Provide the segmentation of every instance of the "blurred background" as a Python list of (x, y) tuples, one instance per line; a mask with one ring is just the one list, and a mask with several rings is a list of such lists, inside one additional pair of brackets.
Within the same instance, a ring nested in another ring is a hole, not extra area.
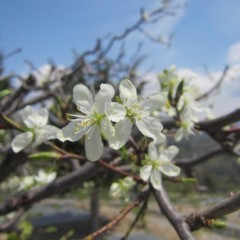
[[(26, 77), (31, 73), (40, 81), (52, 71), (52, 65), (59, 73), (73, 71), (83, 55), (88, 57), (89, 65), (87, 83), (95, 82), (96, 76), (90, 72), (100, 71), (104, 79), (109, 78), (113, 83), (117, 83), (121, 78), (129, 76), (134, 77), (139, 86), (143, 80), (142, 95), (160, 90), (157, 78), (157, 74), (175, 64), (179, 76), (189, 78), (197, 84), (203, 93), (213, 86), (224, 76), (224, 80), (219, 89), (205, 101), (206, 105), (211, 106), (214, 115), (219, 116), (232, 111), (239, 106), (240, 98), (240, 0), (215, 0), (211, 1), (185, 0), (131, 0), (101, 0), (83, 1), (75, 0), (49, 0), (34, 1), (30, 0), (16, 1), (2, 0), (0, 4), (1, 8), (0, 21), (0, 45), (2, 69), (5, 75), (17, 74), (10, 79), (13, 88), (20, 86), (19, 76)], [(29, 220), (22, 223), (26, 231), (31, 231), (31, 239), (73, 239), (74, 234), (78, 231), (79, 225), (86, 223), (86, 219), (90, 219), (88, 195), (92, 191), (90, 182), (83, 191), (65, 194), (59, 198), (46, 200), (34, 207), (29, 214)], [(189, 184), (178, 187), (169, 185), (171, 199), (175, 203), (178, 210), (189, 213), (193, 210), (190, 206), (197, 208), (214, 203), (229, 191), (236, 190), (240, 183), (240, 166), (236, 158), (222, 154), (203, 164), (194, 171), (199, 180), (199, 186)], [(165, 239), (177, 239), (174, 232), (162, 217), (162, 224), (156, 224), (159, 214), (156, 206), (152, 202), (147, 220), (141, 223), (132, 239), (159, 239), (159, 234)], [(216, 147), (216, 143), (206, 136), (193, 136), (189, 141), (184, 141), (179, 145), (181, 149), (180, 158), (193, 158), (210, 149)], [(240, 221), (239, 211), (228, 218), (230, 228), (218, 232), (202, 230), (196, 234), (196, 239), (239, 239), (240, 233), (239, 225)], [(101, 210), (101, 225), (109, 219), (122, 207), (120, 202), (111, 201), (107, 208), (103, 206)], [(126, 226), (118, 227), (112, 239), (119, 239), (119, 236), (130, 223), (133, 216), (130, 215), (125, 222)], [(101, 63), (94, 60), (96, 55), (90, 53), (95, 51), (99, 54), (103, 53), (108, 61)], [(160, 8), (168, 9), (162, 14), (154, 16), (154, 11)], [(101, 189), (102, 198), (107, 201), (108, 189)], [(106, 76), (104, 71), (113, 66), (111, 74)], [(8, 239), (3, 234), (0, 239)], [(227, 166), (222, 170), (222, 163)], [(85, 199), (79, 203), (78, 198)], [(152, 233), (146, 237), (146, 232)], [(2, 201), (6, 195), (2, 194)], [(102, 51), (98, 52), (99, 47)]]

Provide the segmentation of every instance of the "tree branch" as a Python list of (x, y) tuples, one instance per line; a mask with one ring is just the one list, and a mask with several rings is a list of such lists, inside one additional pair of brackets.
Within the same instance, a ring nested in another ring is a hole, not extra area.
[(184, 220), (184, 218), (179, 215), (174, 209), (162, 185), (161, 186), (160, 192), (154, 189), (152, 189), (154, 196), (159, 207), (162, 212), (166, 217), (169, 221), (176, 231), (181, 240), (194, 240), (194, 238), (190, 232), (188, 226)]
[(188, 224), (191, 230), (191, 231), (195, 231), (201, 228), (202, 227), (211, 227), (208, 220), (216, 219), (222, 217), (226, 215), (234, 212), (240, 209), (240, 192), (237, 192), (230, 197), (224, 200), (212, 207), (197, 213), (193, 213), (189, 215), (185, 218), (185, 220)]
[(82, 183), (83, 181), (88, 179), (98, 172), (99, 169), (98, 164), (94, 164), (90, 162), (86, 162), (80, 170), (76, 171), (73, 172), (65, 176), (59, 178), (54, 181), (46, 186), (39, 188), (35, 189), (20, 195), (20, 196), (13, 197), (9, 199), (4, 203), (0, 205), (0, 215), (2, 215), (10, 212), (15, 211), (23, 207), (30, 206), (30, 205), (43, 199), (60, 193), (68, 189), (76, 186)]
[(207, 161), (211, 158), (217, 155), (221, 154), (225, 152), (222, 148), (216, 147), (205, 154), (201, 156), (191, 159), (177, 159), (175, 163), (177, 165), (180, 167), (189, 167), (194, 166), (198, 164), (200, 164)]
[(232, 112), (222, 116), (214, 119), (212, 120), (202, 121), (196, 124), (197, 125), (196, 127), (200, 130), (210, 132), (214, 132), (230, 124), (240, 121), (240, 108), (238, 108)]

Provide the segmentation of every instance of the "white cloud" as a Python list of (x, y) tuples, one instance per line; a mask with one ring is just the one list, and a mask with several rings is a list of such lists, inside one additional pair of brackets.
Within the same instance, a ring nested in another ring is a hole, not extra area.
[(238, 42), (236, 43), (231, 46), (230, 47), (227, 54), (227, 59), (230, 64), (233, 64), (240, 63), (240, 42)]

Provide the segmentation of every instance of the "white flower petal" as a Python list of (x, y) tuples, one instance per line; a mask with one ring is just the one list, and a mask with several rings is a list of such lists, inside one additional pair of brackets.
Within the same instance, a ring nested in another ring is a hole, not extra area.
[(28, 108), (22, 113), (23, 120), (26, 126), (30, 128), (38, 127), (42, 127), (46, 125), (48, 121), (48, 114), (49, 116), (47, 109), (43, 108), (40, 109), (36, 111), (32, 111), (32, 109)]
[(85, 143), (86, 156), (89, 160), (94, 161), (98, 160), (101, 156), (103, 152), (103, 145), (102, 140), (100, 134), (100, 130), (98, 126), (94, 126), (93, 130), (91, 131), (89, 136), (86, 136)]
[(175, 141), (179, 142), (183, 137), (184, 135), (182, 126), (181, 128), (179, 128), (176, 132), (174, 136)]
[(32, 107), (30, 105), (26, 106), (21, 112), (21, 115), (23, 120), (27, 118), (31, 115), (33, 114)]
[(40, 131), (42, 132), (42, 134), (44, 140), (55, 139), (57, 136), (58, 131), (59, 133), (59, 129), (56, 127), (51, 125), (47, 125), (45, 126), (41, 129), (37, 130)]
[(165, 155), (166, 154), (168, 159), (171, 160), (177, 155), (179, 151), (178, 147), (171, 145), (173, 146), (169, 146), (165, 151)]
[(125, 177), (122, 182), (123, 185), (125, 189), (129, 189), (133, 187), (135, 185), (135, 181), (134, 181), (133, 177), (127, 176), (129, 177)]
[(160, 123), (158, 119), (153, 118), (149, 117), (145, 117), (140, 120), (136, 120), (136, 124), (138, 128), (142, 134), (153, 139), (156, 144), (161, 143), (163, 143), (165, 140), (165, 135), (160, 131), (163, 129), (163, 125)]
[(124, 119), (126, 115), (126, 111), (125, 107), (121, 104), (114, 102), (108, 102), (107, 104), (106, 102), (105, 109), (105, 113), (108, 118), (112, 121), (115, 122), (119, 122), (119, 121)]
[(121, 197), (122, 195), (122, 190), (119, 185), (120, 184), (115, 182), (113, 183), (112, 183), (110, 188), (109, 193), (112, 198), (117, 199)]
[(184, 99), (182, 95), (178, 101), (177, 106), (178, 111), (179, 111), (183, 110), (184, 104)]
[(148, 154), (151, 160), (155, 160), (159, 157), (158, 156), (157, 148), (154, 142), (151, 142), (148, 146)]
[(160, 190), (161, 186), (161, 176), (160, 172), (156, 169), (152, 169), (154, 170), (152, 171), (150, 177), (150, 181), (154, 189), (159, 190)]
[(35, 147), (39, 145), (45, 140), (42, 134), (42, 132), (39, 133), (35, 132), (35, 136), (34, 141), (32, 144), (32, 147)]
[(119, 87), (120, 97), (125, 105), (128, 107), (129, 107), (136, 103), (137, 101), (137, 92), (135, 87), (130, 80), (126, 79), (125, 79), (123, 80), (122, 80)]
[(101, 121), (100, 124), (101, 130), (103, 134), (106, 139), (109, 139), (114, 136), (114, 132), (115, 132), (114, 128), (108, 118), (104, 117)]
[(94, 107), (92, 94), (90, 91), (86, 86), (82, 84), (77, 84), (79, 85), (75, 85), (73, 89), (73, 100), (75, 104), (76, 104), (80, 111), (84, 113), (89, 114), (93, 112), (93, 105)]
[(68, 140), (73, 142), (77, 141), (82, 138), (89, 129), (91, 126), (81, 129), (82, 130), (76, 133), (76, 123), (72, 122), (71, 122), (62, 129), (57, 132), (57, 137), (60, 141), (64, 141)]
[(142, 101), (141, 106), (145, 109), (143, 110), (152, 111), (157, 110), (161, 108), (163, 106), (164, 106), (165, 101), (165, 97), (161, 94), (154, 94), (152, 95), (151, 95), (146, 98)]
[(168, 165), (167, 163), (166, 163), (162, 165), (158, 168), (161, 172), (170, 177), (174, 177), (179, 175), (181, 170), (178, 166), (176, 166), (169, 161)]
[(128, 118), (126, 118), (116, 123), (114, 127), (115, 131), (115, 135), (111, 138), (109, 139), (109, 143), (110, 147), (111, 147), (116, 150), (120, 149), (128, 140), (130, 136), (131, 132), (132, 124), (130, 119)]
[(21, 151), (23, 149), (31, 144), (33, 139), (33, 133), (31, 132), (24, 132), (26, 133), (22, 133), (18, 135), (13, 139), (12, 144), (12, 148), (15, 153), (17, 153)]
[(150, 165), (147, 165), (143, 166), (140, 170), (140, 175), (141, 179), (144, 179), (142, 180), (147, 181), (149, 178), (152, 170), (152, 166)]
[(101, 84), (100, 86), (100, 90), (95, 97), (95, 110), (99, 113), (104, 114), (105, 109), (105, 105), (108, 101), (109, 103), (113, 97), (115, 93), (114, 88), (109, 84)]
[(35, 125), (39, 127), (42, 127), (46, 125), (48, 121), (49, 114), (47, 109), (43, 108), (41, 109), (39, 109), (36, 114), (37, 115), (32, 116), (35, 118), (34, 122), (35, 120)]

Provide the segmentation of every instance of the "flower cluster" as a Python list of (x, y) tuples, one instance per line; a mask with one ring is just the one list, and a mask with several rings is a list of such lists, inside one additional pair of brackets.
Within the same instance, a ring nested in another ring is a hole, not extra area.
[[(51, 125), (47, 125), (48, 119), (48, 111), (44, 108), (34, 110), (29, 106), (22, 111), (22, 115), (23, 121), (26, 126), (25, 131), (14, 138), (12, 145), (13, 150), (17, 153), (27, 146), (36, 146), (48, 139), (53, 139), (57, 138), (62, 141), (68, 140), (74, 142), (79, 140), (84, 137), (85, 139), (85, 145), (86, 157), (91, 161), (97, 161), (102, 155), (104, 146), (102, 138), (108, 141), (110, 147), (117, 150), (126, 144), (130, 136), (133, 125), (135, 125), (143, 135), (152, 139), (152, 141), (149, 145), (149, 154), (142, 162), (142, 166), (140, 170), (140, 176), (145, 182), (149, 179), (155, 189), (160, 189), (161, 178), (160, 171), (169, 176), (177, 176), (181, 170), (170, 162), (177, 153), (177, 148), (172, 146), (157, 153), (157, 146), (165, 142), (165, 136), (162, 132), (163, 126), (160, 121), (152, 112), (162, 109), (166, 100), (163, 94), (157, 93), (144, 98), (138, 97), (136, 89), (130, 80), (126, 79), (120, 82), (119, 89), (119, 95), (114, 98), (118, 101), (113, 101), (115, 94), (114, 88), (109, 84), (101, 84), (99, 92), (94, 97), (89, 89), (84, 84), (77, 84), (73, 89), (73, 102), (77, 105), (78, 114), (67, 114), (70, 122), (64, 127), (61, 130)], [(131, 177), (127, 177), (117, 182), (113, 183), (110, 189), (110, 194), (115, 198), (123, 197), (127, 200), (127, 195), (130, 188), (135, 184)], [(181, 94), (182, 99), (178, 101), (184, 110), (183, 112), (192, 113), (191, 105), (186, 106), (187, 99)], [(33, 180), (41, 183), (41, 179), (46, 177), (41, 171), (38, 176)], [(32, 178), (26, 178), (27, 184), (32, 184)], [(168, 82), (164, 82), (164, 86), (167, 86)], [(175, 82), (170, 84), (175, 87)]]
[(198, 90), (194, 84), (193, 86), (190, 82), (180, 78), (176, 73), (176, 69), (177, 68), (173, 67), (168, 70), (166, 70), (158, 76), (165, 99), (165, 104), (162, 110), (166, 112), (171, 116), (176, 116), (178, 119), (179, 128), (175, 135), (175, 139), (178, 141), (184, 137), (188, 137), (189, 135), (194, 134), (194, 123), (198, 122), (198, 117), (199, 113), (204, 111), (207, 109), (202, 108), (199, 103), (195, 100)]
[(108, 84), (101, 84), (100, 90), (95, 97), (95, 102), (89, 89), (85, 86), (81, 84), (76, 85), (73, 90), (73, 100), (77, 107), (77, 108), (81, 113), (76, 115), (74, 114), (69, 114), (70, 123), (59, 132), (58, 137), (61, 141), (69, 140), (70, 141), (77, 141), (85, 135), (85, 145), (86, 155), (89, 160), (94, 161), (98, 160), (101, 156), (103, 151), (103, 144), (101, 134), (108, 142), (111, 147), (116, 150), (120, 149), (128, 140), (130, 136), (133, 124), (135, 124), (143, 135), (152, 138), (155, 143), (164, 143), (165, 137), (162, 132), (163, 127), (159, 120), (151, 115), (152, 111), (160, 109), (164, 101), (162, 94), (155, 94), (145, 98), (138, 98), (136, 89), (130, 80), (125, 79), (121, 82), (119, 87), (120, 97), (118, 102), (112, 102), (115, 92), (112, 86)]
[(1, 185), (1, 190), (17, 189), (19, 191), (31, 189), (33, 187), (38, 186), (42, 186), (51, 182), (54, 181), (57, 175), (56, 172), (48, 172), (43, 169), (40, 169), (37, 173), (36, 175), (18, 176), (14, 176), (8, 179), (8, 181), (4, 184)]

